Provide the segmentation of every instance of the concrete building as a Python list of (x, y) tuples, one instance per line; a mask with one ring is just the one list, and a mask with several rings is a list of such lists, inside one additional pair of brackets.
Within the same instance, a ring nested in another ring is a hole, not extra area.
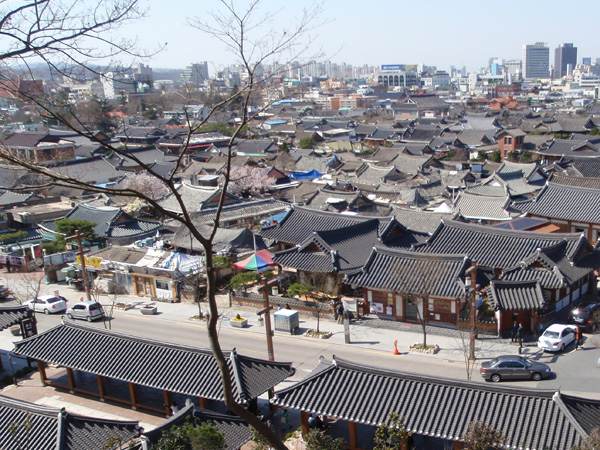
[(534, 44), (527, 44), (523, 46), (523, 78), (549, 78), (549, 49), (545, 43), (537, 42)]
[(200, 63), (196, 63), (188, 65), (182, 72), (180, 78), (182, 84), (196, 85), (200, 85), (209, 80), (208, 62), (206, 61)]
[(554, 70), (556, 78), (561, 78), (565, 76), (570, 75), (575, 67), (577, 62), (577, 47), (574, 47), (572, 43), (566, 43), (564, 44), (560, 44), (555, 50)]

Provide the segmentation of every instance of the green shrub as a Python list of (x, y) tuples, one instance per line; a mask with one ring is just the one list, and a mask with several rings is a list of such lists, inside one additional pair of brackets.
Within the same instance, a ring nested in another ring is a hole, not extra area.
[(0, 383), (4, 385), (8, 385), (14, 382), (12, 376), (8, 375), (5, 375), (5, 377), (4, 375), (0, 381)]

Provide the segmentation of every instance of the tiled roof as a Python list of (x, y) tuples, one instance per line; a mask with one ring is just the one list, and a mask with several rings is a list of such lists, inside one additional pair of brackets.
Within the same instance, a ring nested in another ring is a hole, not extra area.
[(151, 444), (156, 444), (161, 437), (163, 432), (175, 425), (181, 425), (185, 423), (207, 423), (216, 427), (224, 436), (226, 447), (229, 450), (237, 450), (247, 442), (252, 439), (252, 431), (249, 425), (242, 419), (236, 416), (226, 414), (222, 414), (209, 410), (196, 408), (192, 402), (187, 399), (186, 404), (177, 414), (172, 416), (158, 427), (142, 435), (149, 440)]
[[(561, 159), (561, 165), (567, 165), (572, 167), (576, 169), (579, 174), (584, 177), (600, 177), (600, 157), (579, 157), (569, 156)], [(595, 156), (600, 156), (600, 152), (599, 154)]]
[(9, 306), (7, 307), (0, 307), (0, 331), (1, 331), (13, 325), (19, 324), (21, 320), (30, 316), (31, 314), (30, 310), (25, 306)]
[[(139, 436), (142, 430), (135, 421), (120, 421), (80, 416), (69, 413), (64, 409), (50, 408), (0, 395), (0, 415), (2, 422), (0, 429), (0, 447), (4, 449), (13, 449), (22, 448), (46, 450), (84, 450), (105, 448), (105, 444), (113, 437), (119, 437), (125, 443)], [(27, 443), (23, 448), (17, 443)], [(10, 424), (15, 424), (14, 431)]]
[(497, 197), (478, 195), (471, 195), (462, 191), (454, 201), (454, 211), (466, 219), (477, 220), (490, 220), (494, 221), (505, 220), (509, 220), (513, 215), (507, 210), (510, 200), (508, 196), (504, 197)]
[[(260, 216), (277, 214), (286, 210), (291, 205), (272, 199), (262, 199), (260, 200), (250, 201), (224, 206), (220, 216), (220, 226), (228, 222), (236, 220), (241, 220), (253, 218)], [(199, 223), (213, 223), (216, 209), (210, 208), (194, 214), (194, 219)]]
[(466, 193), (479, 196), (498, 197), (504, 198), (507, 194), (507, 186), (503, 184), (502, 185), (480, 184), (468, 186), (465, 190)]
[[(63, 218), (73, 220), (85, 220), (96, 224), (94, 228), (94, 233), (101, 238), (129, 238), (142, 237), (153, 233), (162, 228), (162, 224), (158, 222), (149, 221), (138, 219), (123, 212), (120, 208), (106, 207), (94, 207), (80, 203)], [(42, 226), (47, 229), (52, 231), (56, 230), (56, 223), (59, 220), (50, 220), (42, 222)]]
[(541, 284), (537, 280), (525, 281), (504, 281), (492, 280), (487, 290), (488, 299), (492, 308), (497, 311), (518, 311), (541, 310), (545, 308), (546, 302)]
[[(183, 183), (178, 189), (177, 191), (186, 207), (192, 213), (204, 209), (207, 202), (215, 200), (221, 192), (221, 188), (211, 188), (195, 186), (185, 183)], [(158, 201), (159, 205), (165, 209), (177, 213), (181, 213), (182, 210), (173, 192), (162, 199)], [(227, 200), (225, 204), (237, 202), (237, 199), (229, 194), (227, 195), (233, 198), (231, 201)]]
[(441, 220), (448, 220), (454, 218), (454, 214), (441, 214), (392, 206), (392, 214), (400, 224), (413, 231), (431, 234), (439, 227)]
[(464, 297), (465, 293), (465, 285), (460, 279), (470, 263), (465, 255), (439, 255), (418, 253), (409, 251), (387, 249), (376, 245), (372, 250), (368, 259), (362, 269), (348, 274), (345, 280), (346, 284), (380, 290), (419, 295), (429, 295), (437, 297), (450, 298)]
[[(373, 217), (325, 212), (303, 207), (292, 206), (284, 218), (277, 224), (263, 228), (260, 233), (263, 238), (271, 239), (280, 242), (297, 245), (303, 243), (310, 234), (315, 231), (319, 231), (334, 230), (367, 221), (373, 220)], [(381, 217), (377, 219), (379, 223), (378, 228), (380, 236), (384, 232), (389, 225), (392, 219), (391, 217)]]
[(377, 185), (385, 181), (396, 180), (403, 178), (402, 174), (393, 166), (387, 167), (382, 167), (367, 163), (365, 168), (357, 176), (357, 182), (372, 185)]
[(426, 165), (432, 160), (432, 156), (418, 156), (408, 155), (400, 153), (394, 158), (392, 162), (396, 168), (398, 170), (403, 173), (410, 174), (416, 174), (425, 170)]
[(278, 253), (273, 257), (274, 262), (283, 266), (313, 272), (327, 273), (338, 272), (344, 273), (362, 267), (368, 257), (373, 246), (377, 243), (387, 244), (397, 247), (407, 247), (418, 242), (411, 233), (408, 233), (394, 221), (390, 222), (390, 226), (385, 234), (380, 233), (380, 223), (378, 219), (374, 219), (353, 224), (340, 228), (314, 232), (300, 245), (293, 249)]
[(596, 157), (600, 156), (600, 144), (593, 144), (588, 141), (578, 141), (567, 139), (555, 139), (546, 147), (537, 148), (537, 152), (543, 155), (568, 156), (566, 157), (575, 156), (592, 156)]
[(600, 190), (600, 178), (590, 177), (564, 176), (554, 172), (549, 180), (551, 183), (580, 188)]
[(482, 267), (506, 269), (513, 268), (539, 248), (546, 248), (565, 241), (567, 243), (566, 252), (568, 258), (572, 258), (579, 249), (581, 244), (586, 239), (579, 233), (538, 233), (526, 231), (514, 231), (458, 222), (452, 220), (443, 221), (441, 225), (425, 244), (420, 245), (416, 250), (427, 253), (446, 254), (465, 254), (472, 260)]
[[(15, 353), (38, 360), (114, 379), (181, 394), (215, 400), (223, 400), (221, 378), (217, 364), (210, 350), (189, 346), (167, 343), (162, 340), (153, 340), (79, 323), (64, 319), (62, 324), (15, 344)], [(239, 355), (233, 350), (225, 353), (233, 382), (233, 392), (237, 401), (245, 402), (262, 394), (294, 373), (290, 363), (271, 362)]]
[(402, 417), (407, 430), (417, 434), (435, 437), (452, 441), (460, 441), (472, 421), (479, 420), (499, 430), (507, 437), (509, 448), (514, 449), (547, 450), (569, 449), (587, 436), (585, 430), (570, 411), (586, 408), (580, 415), (588, 418), (587, 428), (600, 426), (597, 402), (571, 397), (566, 398), (567, 410), (560, 394), (548, 391), (525, 389), (423, 376), (370, 367), (333, 357), (333, 363), (323, 360), (304, 380), (278, 392), (271, 402), (280, 406), (373, 426), (388, 422), (389, 413), (394, 412)]
[(501, 278), (505, 280), (516, 281), (538, 280), (543, 287), (547, 289), (557, 289), (574, 283), (587, 276), (598, 267), (598, 259), (600, 253), (596, 251), (591, 253), (584, 254), (577, 258), (570, 258), (566, 255), (567, 247), (566, 242), (561, 242), (544, 249), (538, 249), (533, 253), (522, 261), (518, 266), (507, 270), (502, 274)]
[(517, 210), (537, 216), (549, 218), (568, 220), (575, 222), (579, 222), (600, 224), (600, 189), (591, 189), (562, 185), (549, 182), (537, 195), (534, 199), (513, 203), (513, 207)]
[(5, 191), (0, 194), (0, 207), (12, 206), (13, 205), (18, 205), (31, 199), (35, 196), (31, 193), (21, 193), (10, 191)]

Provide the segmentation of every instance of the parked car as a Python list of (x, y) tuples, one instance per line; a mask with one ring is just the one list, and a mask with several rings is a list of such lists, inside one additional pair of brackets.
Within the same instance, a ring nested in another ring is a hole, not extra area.
[(520, 356), (503, 355), (496, 358), (491, 361), (486, 361), (481, 364), (480, 373), (483, 378), (488, 381), (498, 382), (502, 380), (514, 380), (518, 379), (539, 381), (544, 378), (548, 378), (552, 373), (550, 367), (543, 363), (535, 362)]
[(0, 299), (5, 299), (11, 295), (11, 293), (9, 289), (4, 285), (1, 285), (0, 283)]
[(575, 324), (579, 325), (582, 331), (587, 331), (596, 332), (600, 318), (600, 303), (591, 303), (586, 305), (582, 305), (573, 309), (569, 315), (569, 323)]
[(64, 299), (53, 295), (45, 295), (29, 301), (24, 304), (31, 310), (38, 312), (43, 312), (46, 314), (63, 312), (67, 309), (67, 305)]
[(538, 340), (537, 346), (545, 351), (552, 351), (550, 352), (562, 351), (575, 340), (576, 327), (572, 325), (557, 324), (553, 324), (545, 330)]
[(103, 318), (104, 316), (104, 311), (100, 303), (93, 301), (81, 301), (74, 304), (71, 308), (67, 309), (66, 315), (67, 315), (69, 319), (80, 319), (90, 321)]

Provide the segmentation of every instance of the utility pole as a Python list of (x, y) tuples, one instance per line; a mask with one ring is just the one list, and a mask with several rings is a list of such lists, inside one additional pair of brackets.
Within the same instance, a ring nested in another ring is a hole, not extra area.
[(478, 286), (476, 282), (477, 268), (477, 264), (473, 261), (471, 267), (466, 272), (467, 277), (466, 278), (471, 303), (470, 312), (470, 337), (469, 356), (469, 360), (475, 360), (475, 347), (477, 331), (477, 307), (476, 303), (477, 289)]
[(85, 263), (84, 252), (83, 246), (82, 239), (85, 236), (77, 230), (76, 230), (74, 235), (65, 239), (66, 243), (67, 242), (74, 240), (77, 242), (78, 248), (78, 252), (82, 269), (82, 277), (87, 299), (89, 301), (91, 301), (91, 297), (90, 292), (87, 275)]
[(264, 323), (265, 321), (265, 326), (267, 342), (268, 357), (269, 361), (275, 361), (271, 325), (270, 311), (272, 307), (269, 304), (269, 287), (277, 283), (277, 279), (267, 282), (267, 278), (263, 277), (261, 279), (262, 286), (263, 302), (264, 309), (256, 313), (259, 315), (264, 314), (265, 316)]

